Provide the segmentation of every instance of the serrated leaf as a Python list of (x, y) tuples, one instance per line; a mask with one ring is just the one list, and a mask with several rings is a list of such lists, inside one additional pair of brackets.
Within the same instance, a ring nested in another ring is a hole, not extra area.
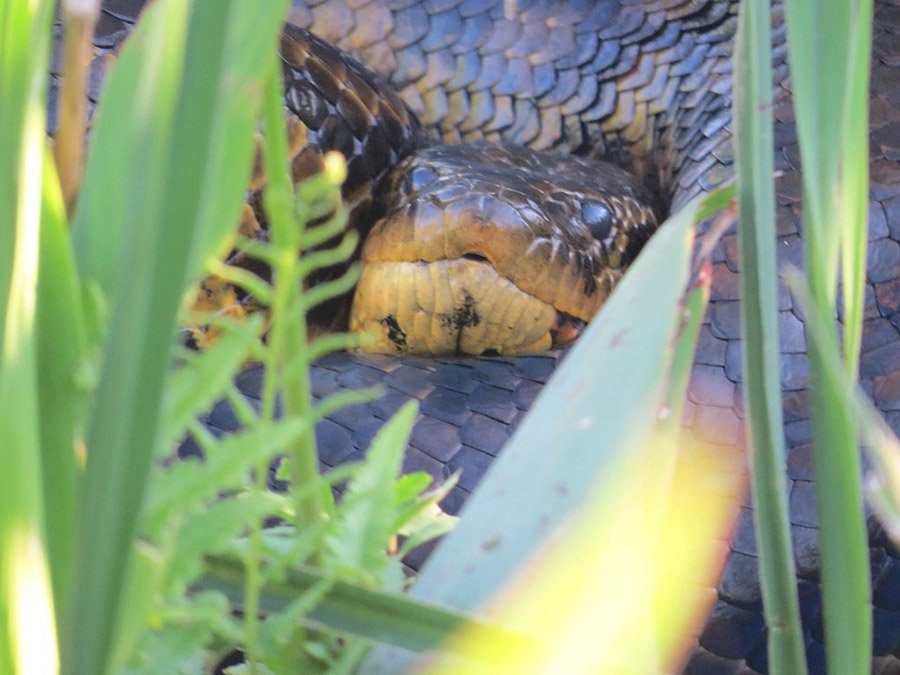
[(386, 564), (385, 547), (394, 533), (392, 526), (394, 519), (394, 483), (401, 470), (404, 452), (417, 412), (417, 404), (409, 401), (382, 428), (374, 438), (365, 462), (351, 480), (345, 495), (345, 501), (338, 508), (338, 518), (335, 530), (328, 540), (328, 548), (332, 565), (355, 570), (375, 583)]
[(164, 404), (162, 445), (167, 448), (183, 436), (190, 421), (209, 409), (231, 386), (232, 380), (256, 343), (262, 326), (262, 316), (252, 316), (245, 321), (231, 326), (213, 345), (172, 375), (166, 392)]
[(167, 579), (163, 589), (172, 589), (182, 585), (189, 585), (203, 570), (203, 555), (231, 552), (233, 541), (242, 535), (250, 525), (284, 508), (285, 497), (269, 492), (253, 493), (243, 493), (216, 501), (204, 507), (200, 512), (189, 514), (179, 529), (175, 547), (167, 566)]
[(153, 492), (149, 495), (144, 528), (151, 534), (159, 531), (171, 511), (182, 511), (191, 506), (216, 495), (219, 491), (244, 485), (251, 470), (295, 440), (308, 426), (305, 420), (293, 419), (284, 419), (264, 424), (226, 436), (218, 442), (203, 462), (192, 461), (176, 463), (167, 470), (160, 470)]
[(403, 556), (417, 546), (451, 531), (456, 525), (458, 518), (444, 513), (438, 504), (450, 491), (457, 483), (461, 473), (457, 472), (448, 478), (439, 486), (430, 491), (417, 494), (412, 502), (398, 507), (398, 513), (393, 527), (397, 533), (407, 538), (398, 556)]

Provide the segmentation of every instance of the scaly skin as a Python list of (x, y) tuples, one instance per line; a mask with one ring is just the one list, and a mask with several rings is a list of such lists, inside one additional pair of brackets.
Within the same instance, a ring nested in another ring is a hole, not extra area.
[[(296, 6), (293, 20), (316, 31), (362, 57), (369, 64), (394, 73), (402, 96), (417, 112), (434, 103), (436, 112), (422, 117), (434, 134), (438, 120), (449, 137), (512, 136), (546, 148), (546, 130), (561, 129), (556, 145), (581, 146), (586, 138), (601, 140), (598, 147), (635, 168), (655, 167), (648, 177), (674, 205), (722, 181), (731, 163), (727, 140), (730, 69), (729, 58), (735, 1), (597, 2), (603, 20), (571, 22), (570, 52), (609, 60), (596, 79), (596, 125), (562, 124), (570, 117), (543, 113), (539, 104), (514, 100), (511, 92), (497, 89), (527, 79), (512, 44), (536, 43), (548, 51), (565, 42), (565, 29), (557, 26), (558, 39), (531, 38), (508, 27), (499, 30), (493, 45), (516, 65), (492, 82), (477, 79), (455, 91), (438, 83), (451, 82), (440, 38), (465, 10), (468, 32), (449, 41), (462, 48), (478, 35), (485, 14), (498, 13), (501, 1), (392, 2), (356, 0), (354, 14), (344, 3), (326, 0), (310, 8)], [(443, 505), (453, 513), (459, 509), (553, 370), (558, 354), (508, 359), (431, 359), (344, 354), (323, 358), (312, 371), (314, 395), (324, 397), (340, 389), (382, 382), (389, 390), (384, 399), (333, 414), (317, 427), (321, 460), (327, 467), (360, 456), (381, 422), (411, 396), (422, 401), (422, 412), (407, 451), (406, 469), (427, 471), (439, 479), (461, 467), (463, 478)], [(900, 302), (900, 150), (897, 145), (900, 125), (900, 9), (894, 0), (876, 2), (871, 110), (871, 188), (869, 268), (861, 378), (896, 431), (900, 432)], [(812, 673), (824, 672), (815, 520), (810, 469), (808, 413), (802, 319), (786, 291), (781, 293), (782, 365), (792, 522), (808, 656)], [(726, 451), (742, 438), (736, 243), (732, 234), (715, 250), (711, 309), (697, 351), (686, 419), (693, 435)], [(696, 673), (765, 672), (765, 643), (750, 508), (744, 505), (711, 616), (687, 670)], [(876, 672), (898, 672), (900, 657), (900, 558), (873, 520), (871, 530)], [(779, 249), (784, 260), (799, 263), (801, 241), (798, 157), (790, 107), (776, 107), (777, 162), (784, 175), (778, 182)], [(109, 1), (98, 35), (98, 47), (112, 47), (134, 15), (134, 3)], [(557, 76), (556, 89), (574, 108), (594, 88), (591, 82), (572, 84), (575, 75)], [(238, 424), (228, 405), (220, 403), (206, 417), (207, 423), (225, 431)], [(672, 103), (659, 110), (649, 105), (647, 94), (675, 80)], [(259, 395), (259, 369), (249, 369), (238, 381), (248, 397)], [(783, 77), (783, 32), (776, 28), (776, 77)], [(102, 62), (97, 61), (90, 93), (96, 98), (102, 79)], [(671, 23), (658, 24), (663, 11), (684, 11), (694, 19), (670, 17)], [(462, 74), (477, 57), (456, 55), (453, 73), (461, 62)], [(608, 34), (601, 42), (587, 33), (590, 29)], [(463, 120), (486, 120), (466, 131)], [(493, 106), (486, 99), (491, 88), (499, 95)], [(666, 44), (675, 41), (652, 54), (647, 44)], [(507, 63), (506, 57), (493, 55), (490, 64)], [(529, 76), (543, 83), (536, 64)], [(429, 14), (425, 5), (443, 10)], [(189, 440), (181, 452), (192, 452)]]

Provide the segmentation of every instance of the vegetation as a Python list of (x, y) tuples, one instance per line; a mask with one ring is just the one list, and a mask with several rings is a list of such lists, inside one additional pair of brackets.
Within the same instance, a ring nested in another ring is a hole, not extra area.
[[(408, 594), (399, 561), (410, 548), (447, 531), (452, 521), (435, 506), (453, 481), (431, 490), (426, 475), (398, 475), (416, 410), (408, 404), (377, 435), (364, 463), (319, 473), (313, 430), (317, 418), (372, 392), (344, 393), (313, 406), (306, 367), (321, 354), (355, 344), (346, 335), (306, 341), (305, 311), (353, 282), (350, 276), (303, 294), (301, 280), (318, 267), (344, 259), (355, 243), (348, 234), (337, 248), (297, 258), (296, 251), (328, 240), (343, 228), (340, 160), (311, 181), (293, 187), (288, 177), (276, 44), (287, 2), (156, 0), (108, 79), (76, 205), (70, 214), (74, 162), (57, 149), (62, 180), (48, 148), (45, 107), (53, 2), (0, 0), (0, 309), (0, 580), (0, 672), (201, 672), (237, 648), (247, 657), (233, 672), (349, 672), (359, 665), (399, 672), (424, 650), (442, 649), (433, 670), (505, 668), (571, 671), (629, 666), (652, 673), (679, 663), (680, 639), (701, 617), (701, 598), (676, 592), (665, 580), (696, 573), (699, 586), (711, 580), (713, 538), (727, 530), (738, 483), (698, 491), (706, 476), (728, 475), (727, 458), (684, 445), (678, 420), (710, 281), (702, 260), (692, 261), (693, 225), (721, 211), (733, 194), (726, 189), (691, 204), (665, 224), (562, 366)], [(791, 51), (804, 165), (822, 168), (807, 180), (807, 281), (794, 274), (791, 284), (805, 301), (814, 393), (813, 416), (820, 495), (828, 654), (835, 673), (867, 670), (870, 623), (856, 436), (862, 436), (875, 461), (871, 498), (890, 529), (900, 531), (900, 448), (855, 385), (865, 238), (865, 99), (871, 3), (834, 3), (830, 21), (799, 0), (789, 5)], [(781, 426), (775, 365), (774, 260), (768, 91), (768, 2), (744, 0), (737, 90), (739, 197), (746, 357), (766, 367), (747, 382), (758, 526), (762, 532), (764, 591), (771, 631), (770, 660), (776, 672), (802, 672), (802, 655), (783, 499)], [(176, 328), (198, 280), (211, 271), (226, 276), (272, 306), (268, 341), (260, 344), (261, 316), (239, 323), (213, 316), (224, 333), (208, 351), (194, 354), (177, 346)], [(242, 240), (233, 233), (250, 168), (257, 121), (264, 124), (270, 244)], [(244, 428), (232, 436), (216, 439), (195, 418), (221, 397), (231, 402)], [(266, 366), (262, 410), (252, 409), (234, 388), (233, 377), (251, 357)], [(233, 245), (270, 263), (272, 284), (216, 262)], [(839, 249), (844, 281), (844, 352), (840, 352), (833, 323)], [(188, 432), (199, 441), (205, 460), (171, 462), (173, 446)], [(265, 477), (276, 456), (291, 486), (284, 494), (266, 490)], [(833, 50), (840, 68), (808, 56)], [(488, 622), (480, 610), (490, 600), (497, 609)]]

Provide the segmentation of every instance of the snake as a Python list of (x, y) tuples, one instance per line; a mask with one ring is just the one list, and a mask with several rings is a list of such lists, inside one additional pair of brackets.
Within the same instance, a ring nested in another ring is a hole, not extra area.
[[(381, 220), (394, 211), (401, 230), (409, 227), (408, 209), (451, 208), (460, 200), (486, 207), (481, 185), (444, 189), (444, 174), (455, 173), (456, 152), (517, 153), (524, 146), (539, 165), (553, 165), (545, 153), (572, 155), (579, 162), (606, 161), (626, 171), (633, 194), (650, 195), (648, 209), (661, 218), (732, 177), (733, 153), (730, 140), (731, 63), (738, 2), (730, 0), (525, 0), (510, 4), (492, 0), (309, 0), (293, 4), (282, 41), (287, 110), (323, 121), (296, 131), (306, 143), (291, 163), (295, 179), (314, 169), (326, 149), (347, 150), (349, 172), (344, 194), (352, 205), (351, 222), (366, 235), (361, 255), (380, 264), (417, 267), (427, 256), (410, 248), (401, 260), (386, 260), (377, 241), (391, 238)], [(481, 314), (472, 298), (469, 315), (459, 313), (458, 298), (433, 313), (450, 315), (449, 343), (423, 349), (412, 345), (414, 331), (400, 324), (401, 306), (386, 306), (352, 320), (383, 330), (383, 354), (342, 353), (324, 357), (312, 367), (313, 394), (319, 399), (343, 388), (383, 383), (389, 392), (380, 400), (333, 413), (316, 428), (322, 463), (328, 467), (360, 457), (381, 423), (411, 397), (422, 403), (403, 467), (442, 478), (461, 468), (463, 475), (442, 506), (457, 513), (565, 353), (558, 349), (586, 314), (537, 298), (556, 312), (538, 337), (520, 346), (533, 355), (513, 356), (505, 344), (468, 345), (465, 325)], [(897, 288), (900, 268), (900, 133), (900, 61), (897, 54), (900, 12), (895, 2), (880, 1), (875, 10), (870, 146), (871, 194), (869, 260), (861, 379), (896, 431), (899, 425), (900, 318)], [(809, 672), (824, 672), (824, 656), (802, 315), (782, 290), (779, 309), (792, 530)], [(686, 420), (693, 436), (725, 448), (742, 442), (736, 240), (732, 232), (713, 248), (712, 302), (701, 332), (688, 393)], [(709, 617), (684, 672), (695, 673), (768, 672), (751, 504), (742, 505)], [(782, 6), (773, 4), (776, 146), (779, 251), (782, 259), (799, 264), (802, 224), (798, 153), (791, 110)], [(874, 519), (869, 518), (874, 612), (874, 672), (896, 672), (900, 666), (900, 557)], [(88, 96), (99, 99), (107, 54), (127, 36), (144, 2), (107, 0), (94, 39), (97, 56)], [(473, 270), (496, 266), (498, 253), (485, 247), (456, 250), (455, 259)], [(590, 198), (583, 227), (604, 230), (616, 205)], [(203, 418), (210, 427), (228, 432), (239, 425), (229, 404), (222, 402)], [(239, 386), (249, 398), (259, 397), (260, 372), (252, 367), (239, 376)], [(395, 207), (372, 192), (377, 181), (405, 200)], [(519, 207), (531, 199), (514, 186), (534, 180), (510, 178)], [(309, 48), (326, 56), (314, 65), (303, 62)], [(338, 84), (331, 99), (311, 96)], [(347, 119), (325, 123), (341, 107)], [(389, 158), (385, 166), (372, 162), (375, 153)], [(350, 94), (343, 85), (351, 80), (361, 82)], [(417, 568), (426, 553), (407, 562)], [(455, 225), (439, 214), (444, 230)], [(180, 451), (193, 452), (188, 438)]]

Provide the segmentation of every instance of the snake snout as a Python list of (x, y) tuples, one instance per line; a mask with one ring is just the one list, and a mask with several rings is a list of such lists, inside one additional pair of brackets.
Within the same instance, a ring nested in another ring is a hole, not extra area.
[[(362, 252), (362, 271), (351, 310), (350, 328), (375, 336), (370, 351), (439, 354), (513, 354), (545, 351), (573, 340), (602, 305), (633, 256), (629, 243), (656, 228), (654, 215), (630, 188), (621, 171), (601, 162), (536, 153), (511, 145), (478, 144), (429, 148), (404, 161), (387, 179), (385, 216), (371, 229)], [(612, 175), (618, 192), (582, 187), (597, 183), (597, 175)], [(500, 188), (496, 179), (502, 171), (510, 174)]]

